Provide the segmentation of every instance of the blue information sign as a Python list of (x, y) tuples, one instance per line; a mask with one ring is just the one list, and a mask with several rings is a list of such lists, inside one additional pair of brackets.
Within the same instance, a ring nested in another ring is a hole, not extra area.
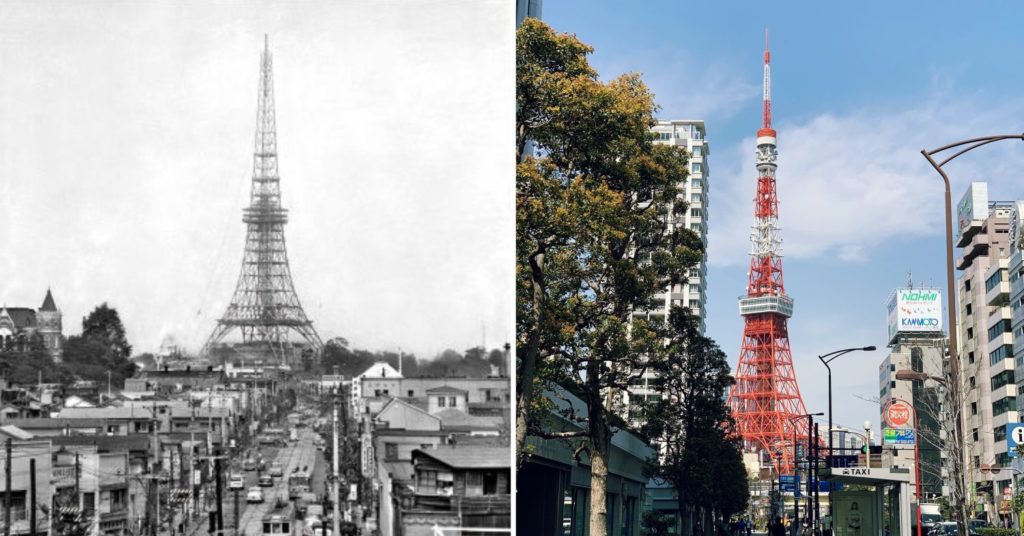
[(1009, 457), (1018, 457), (1015, 448), (1019, 445), (1024, 444), (1024, 424), (1020, 423), (1008, 423), (1006, 426), (1006, 431), (1007, 449)]
[(779, 479), (780, 481), (780, 488), (782, 492), (796, 493), (799, 497), (800, 491), (800, 482), (801, 480), (799, 475), (780, 475)]

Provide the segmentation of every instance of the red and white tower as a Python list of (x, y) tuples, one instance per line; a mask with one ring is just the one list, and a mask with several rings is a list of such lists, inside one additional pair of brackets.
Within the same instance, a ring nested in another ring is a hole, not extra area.
[(799, 391), (789, 343), (787, 322), (793, 311), (793, 300), (786, 295), (783, 282), (780, 232), (778, 226), (778, 200), (776, 186), (776, 131), (771, 127), (770, 62), (766, 32), (764, 67), (763, 126), (757, 133), (756, 164), (758, 175), (754, 205), (754, 223), (751, 233), (750, 269), (746, 296), (739, 301), (740, 312), (744, 319), (744, 330), (738, 365), (735, 370), (736, 382), (730, 392), (728, 401), (747, 452), (767, 451), (779, 472), (792, 474), (794, 466), (794, 438), (805, 444), (808, 436), (806, 419), (798, 417), (807, 413)]

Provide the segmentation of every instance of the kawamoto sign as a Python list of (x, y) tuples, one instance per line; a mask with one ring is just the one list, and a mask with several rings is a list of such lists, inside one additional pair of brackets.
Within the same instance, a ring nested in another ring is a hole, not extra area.
[(941, 332), (943, 327), (942, 316), (942, 294), (938, 289), (928, 288), (904, 288), (894, 290), (887, 305), (888, 313), (888, 323), (890, 340), (900, 333), (930, 333)]

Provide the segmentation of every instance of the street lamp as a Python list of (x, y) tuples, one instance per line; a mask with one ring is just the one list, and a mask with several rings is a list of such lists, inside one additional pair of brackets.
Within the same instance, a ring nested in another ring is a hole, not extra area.
[(831, 430), (833, 426), (832, 419), (832, 394), (831, 371), (829, 363), (841, 356), (854, 351), (875, 351), (877, 347), (873, 346), (850, 348), (839, 350), (818, 356), (819, 360), (824, 364), (828, 372), (828, 399), (829, 431), (829, 456), (833, 456), (833, 440)]
[[(948, 389), (950, 393), (950, 400), (959, 405), (960, 377), (960, 367), (958, 355), (958, 344), (956, 330), (956, 295), (955, 290), (952, 227), (952, 208), (949, 177), (941, 167), (965, 153), (982, 146), (998, 141), (1009, 139), (1024, 140), (1024, 134), (986, 136), (969, 139), (946, 145), (930, 151), (922, 150), (922, 154), (943, 179), (945, 188), (945, 214), (947, 287), (950, 366)], [(958, 521), (958, 530), (960, 534), (967, 534), (966, 512), (964, 507), (965, 483), (962, 472), (963, 458), (953, 465), (954, 473), (954, 500)], [(954, 420), (954, 437), (949, 439), (956, 444), (963, 444), (963, 427), (958, 414)], [(933, 157), (950, 149), (958, 149), (955, 153), (938, 163)]]
[[(811, 455), (813, 436), (813, 416), (823, 416), (824, 412), (792, 415), (788, 420), (793, 421), (797, 419), (806, 417), (808, 422), (808, 427), (807, 450), (804, 455), (808, 460), (807, 483), (808, 516), (813, 527), (815, 517), (811, 505), (813, 475), (810, 461)], [(793, 434), (794, 486), (794, 490), (799, 490), (799, 485), (795, 478), (798, 473), (797, 468), (796, 452), (797, 446), (797, 430), (794, 425)], [(794, 528), (796, 533), (798, 533), (800, 520), (799, 515), (799, 502), (794, 492), (794, 497), (795, 513), (794, 511), (795, 523)], [(781, 482), (780, 484), (780, 493), (781, 491)]]

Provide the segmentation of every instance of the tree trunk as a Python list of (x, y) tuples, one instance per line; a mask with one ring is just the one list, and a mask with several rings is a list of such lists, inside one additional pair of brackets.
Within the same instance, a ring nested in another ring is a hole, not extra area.
[(538, 253), (530, 257), (533, 318), (532, 329), (528, 336), (526, 351), (522, 354), (518, 375), (520, 390), (517, 395), (516, 437), (517, 459), (517, 468), (521, 467), (524, 457), (524, 442), (526, 437), (529, 412), (532, 403), (537, 361), (540, 351), (540, 335), (544, 319), (544, 270), (545, 254), (542, 248)]
[(588, 365), (586, 385), (587, 385), (591, 472), (589, 535), (594, 536), (604, 536), (608, 534), (606, 497), (607, 493), (608, 457), (611, 433), (602, 401), (600, 385), (602, 361), (592, 360)]

